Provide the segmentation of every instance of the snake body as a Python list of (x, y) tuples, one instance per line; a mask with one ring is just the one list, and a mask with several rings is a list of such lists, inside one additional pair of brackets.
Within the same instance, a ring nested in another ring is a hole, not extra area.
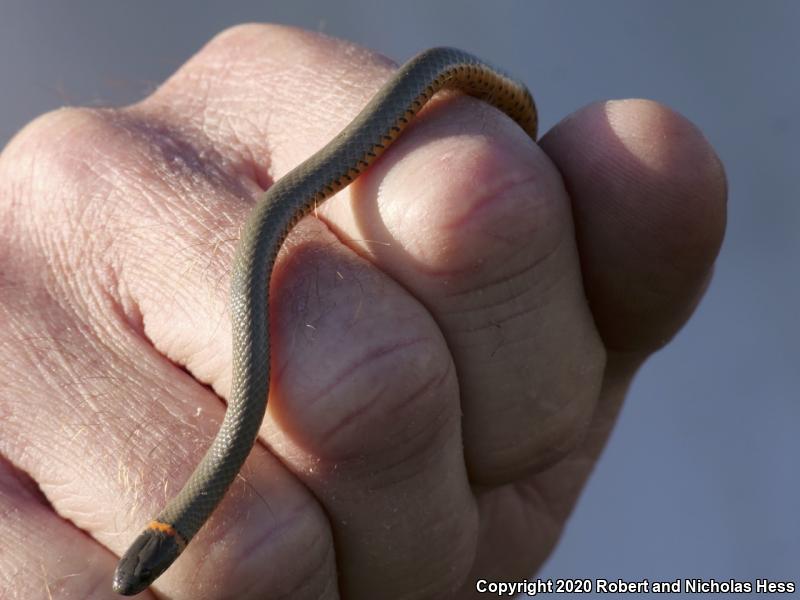
[(265, 413), (269, 383), (270, 354), (268, 308), (269, 282), (278, 251), (292, 227), (322, 202), (349, 184), (372, 164), (400, 134), (413, 117), (437, 91), (445, 88), (458, 90), (486, 101), (510, 116), (535, 140), (537, 127), (537, 112), (531, 95), (524, 85), (466, 52), (449, 48), (434, 48), (421, 53), (402, 66), (346, 128), (323, 148), (274, 184), (259, 200), (244, 226), (233, 267), (230, 304), (233, 332), (233, 381), (231, 395), (222, 424), (210, 447), (182, 489), (136, 539), (119, 561), (113, 580), (114, 591), (130, 596), (145, 589), (168, 568), (214, 511), (239, 471), (254, 444)]

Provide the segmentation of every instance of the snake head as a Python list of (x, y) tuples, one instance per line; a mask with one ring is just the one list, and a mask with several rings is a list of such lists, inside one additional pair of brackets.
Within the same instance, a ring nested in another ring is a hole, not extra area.
[(118, 563), (113, 580), (113, 590), (122, 595), (132, 595), (137, 594), (145, 589), (170, 566), (182, 551), (186, 544), (184, 539), (171, 525), (153, 521), (136, 539)]

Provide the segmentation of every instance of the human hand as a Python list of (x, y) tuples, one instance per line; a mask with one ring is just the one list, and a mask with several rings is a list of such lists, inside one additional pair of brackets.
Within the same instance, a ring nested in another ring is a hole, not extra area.
[[(154, 588), (171, 598), (333, 598), (466, 597), (478, 578), (512, 580), (529, 576), (548, 555), (611, 428), (626, 388), (640, 363), (674, 334), (693, 309), (708, 279), (724, 224), (725, 174), (709, 145), (687, 121), (652, 102), (632, 101), (593, 105), (561, 123), (536, 146), (504, 115), (471, 98), (438, 97), (371, 170), (292, 231), (272, 281), (273, 380), (261, 439), (217, 513)], [(230, 383), (230, 333), (226, 284), (239, 229), (257, 193), (336, 135), (392, 71), (387, 62), (351, 45), (285, 28), (248, 26), (220, 35), (150, 98), (125, 110), (57, 110), (26, 128), (0, 157), (0, 378), (0, 450), (6, 458), (0, 477), (0, 532), (20, 550), (0, 557), (13, 597), (108, 596), (115, 559), (189, 475), (219, 425)]]

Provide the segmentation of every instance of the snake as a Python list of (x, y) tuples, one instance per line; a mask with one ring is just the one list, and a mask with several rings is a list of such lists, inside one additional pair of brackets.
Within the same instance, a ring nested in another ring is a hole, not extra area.
[(321, 203), (351, 183), (384, 153), (423, 107), (440, 90), (451, 89), (485, 101), (510, 117), (535, 141), (537, 134), (538, 115), (532, 95), (524, 84), (482, 60), (460, 49), (440, 47), (423, 51), (399, 68), (359, 113), (334, 139), (276, 182), (258, 198), (242, 229), (231, 272), (230, 309), (233, 336), (232, 385), (225, 414), (214, 440), (181, 490), (144, 529), (119, 560), (113, 579), (113, 591), (126, 596), (142, 592), (174, 562), (218, 506), (253, 447), (265, 414), (270, 379), (269, 304), (269, 283), (278, 252), (292, 228)]

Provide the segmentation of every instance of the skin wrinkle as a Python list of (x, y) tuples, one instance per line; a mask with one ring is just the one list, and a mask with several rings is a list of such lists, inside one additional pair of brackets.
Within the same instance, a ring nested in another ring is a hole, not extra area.
[[(509, 173), (506, 177), (491, 182), (490, 186), (485, 187), (472, 197), (467, 209), (459, 214), (453, 219), (440, 223), (441, 228), (446, 231), (454, 231), (460, 234), (465, 231), (474, 231), (481, 235), (493, 235), (492, 230), (486, 227), (485, 212), (496, 212), (501, 215), (518, 213), (533, 225), (530, 230), (525, 232), (525, 236), (533, 236), (541, 229), (543, 225), (537, 217), (541, 214), (547, 215), (549, 211), (544, 209), (538, 210), (523, 202), (515, 202), (518, 198), (538, 189), (539, 177), (537, 173), (519, 179)], [(505, 210), (498, 206), (506, 204), (524, 204), (525, 211), (513, 210)], [(517, 239), (507, 240), (509, 246), (517, 248)], [(516, 226), (520, 223), (521, 218), (513, 221)], [(523, 237), (522, 235), (515, 233), (515, 237)], [(475, 222), (479, 223), (477, 227), (473, 227)], [(496, 235), (495, 239), (504, 239)], [(549, 225), (546, 221), (544, 227)]]
[[(193, 218), (199, 210), (212, 219), (197, 218), (193, 219), (202, 227), (213, 233), (225, 230), (217, 220), (224, 218), (233, 223), (229, 213), (220, 213), (214, 209), (219, 203), (213, 196), (219, 193), (238, 198), (249, 203), (256, 189), (249, 178), (241, 176), (249, 171), (249, 164), (240, 160), (230, 160), (223, 158), (216, 144), (206, 137), (200, 128), (192, 127), (178, 128), (143, 111), (139, 104), (122, 112), (116, 112), (112, 121), (120, 134), (129, 135), (131, 139), (124, 146), (126, 154), (134, 149), (141, 163), (131, 170), (137, 174), (134, 181), (144, 181), (166, 187), (169, 193), (158, 193), (160, 201), (153, 206), (156, 211), (161, 210), (160, 204), (172, 210), (178, 210)], [(188, 193), (197, 199), (191, 204), (192, 212), (187, 211), (186, 202), (179, 200)], [(198, 189), (183, 187), (186, 180)], [(137, 143), (133, 149), (129, 146), (131, 140)]]
[[(404, 448), (412, 450), (401, 453), (391, 460), (384, 458), (382, 471), (379, 478), (375, 479), (372, 473), (366, 473), (372, 479), (369, 490), (372, 495), (383, 490), (388, 492), (420, 478), (425, 466), (431, 463), (435, 463), (447, 457), (447, 447), (460, 440), (461, 430), (460, 426), (456, 424), (459, 420), (459, 415), (453, 415), (448, 419), (432, 419), (430, 425), (425, 428), (419, 428), (416, 434), (406, 439)], [(344, 456), (331, 464), (338, 466), (346, 462), (348, 468), (353, 468), (353, 464), (358, 465), (363, 456), (353, 452), (353, 456)], [(450, 469), (458, 474), (463, 470), (463, 463), (459, 462), (457, 469)], [(452, 434), (445, 436), (441, 435), (448, 427), (452, 427)], [(421, 443), (417, 438), (425, 438)], [(444, 414), (447, 410), (443, 409), (440, 413)], [(364, 473), (358, 473), (359, 477)]]
[[(473, 335), (504, 330), (506, 325), (511, 321), (529, 316), (534, 317), (542, 313), (547, 306), (547, 303), (526, 305), (520, 302), (515, 304), (503, 302), (497, 305), (507, 309), (497, 316), (489, 316), (488, 307), (480, 307), (473, 309), (466, 309), (456, 312), (463, 318), (448, 320), (448, 328), (452, 336), (467, 335)], [(472, 347), (478, 347), (490, 343), (495, 347), (492, 356), (502, 348), (507, 348), (509, 344), (502, 344), (496, 345), (496, 336), (490, 334), (485, 342)], [(533, 332), (526, 337), (514, 338), (514, 344), (519, 344), (531, 340), (536, 341), (541, 336), (541, 332)], [(458, 348), (465, 348), (464, 339), (459, 337)], [(518, 310), (508, 312), (511, 308), (518, 304), (523, 306)], [(478, 314), (476, 319), (465, 319), (471, 314)], [(460, 323), (477, 323), (474, 327)], [(490, 311), (498, 314), (501, 311)]]
[[(541, 531), (547, 528), (549, 535), (540, 535), (536, 538), (553, 540), (548, 546), (540, 547), (537, 551), (545, 557), (555, 546), (561, 531), (565, 528), (566, 524), (564, 520), (558, 518), (556, 510), (548, 503), (546, 491), (541, 486), (537, 485), (538, 481), (534, 478), (530, 482), (510, 484), (513, 491), (521, 500), (520, 504), (530, 506), (530, 510), (519, 515), (521, 522), (528, 522), (527, 529), (531, 531)], [(544, 522), (542, 517), (547, 518)]]
[[(551, 281), (544, 287), (541, 283), (541, 278), (531, 276), (536, 272), (541, 270), (544, 265), (554, 260), (556, 255), (563, 251), (564, 238), (559, 238), (556, 244), (547, 250), (546, 254), (541, 254), (532, 261), (509, 273), (482, 281), (479, 286), (474, 285), (467, 289), (452, 291), (448, 290), (442, 295), (443, 299), (451, 300), (465, 297), (466, 300), (474, 299), (480, 305), (461, 308), (453, 306), (448, 306), (448, 315), (456, 316), (464, 312), (470, 312), (481, 309), (486, 310), (511, 303), (529, 293), (539, 294), (547, 292), (559, 286), (568, 275), (563, 273)], [(509, 296), (501, 297), (489, 304), (485, 304), (485, 296), (493, 296), (492, 288), (500, 287), (506, 290), (519, 287), (519, 291)], [(530, 285), (531, 280), (536, 282), (535, 286)], [(524, 285), (514, 285), (522, 281)]]
[[(28, 366), (36, 375), (30, 376), (29, 381), (34, 385), (38, 382), (45, 384), (55, 383), (51, 378), (51, 374), (57, 370), (53, 368), (53, 363), (66, 369), (68, 373), (73, 373), (71, 368), (73, 364), (79, 364), (80, 360), (79, 354), (69, 352), (65, 346), (65, 335), (61, 332), (66, 332), (66, 326), (59, 320), (56, 327), (53, 320), (44, 318), (41, 322), (48, 330), (35, 338), (47, 344), (32, 344), (23, 349), (29, 355)], [(63, 321), (68, 322), (66, 316)]]
[[(498, 315), (496, 310), (490, 315), (488, 311), (481, 308), (470, 311), (463, 311), (462, 318), (457, 320), (448, 321), (448, 329), (451, 335), (458, 338), (458, 348), (465, 348), (462, 336), (470, 336), (487, 334), (485, 343), (494, 345), (497, 337), (493, 334), (497, 331), (506, 331), (513, 321), (528, 318), (540, 317), (547, 305), (533, 305), (523, 306), (517, 310), (510, 310), (512, 306), (508, 305), (507, 310)], [(542, 335), (542, 331), (531, 332), (527, 337), (514, 337), (512, 342), (516, 344), (528, 341), (538, 341)], [(499, 344), (492, 353), (493, 355), (502, 348), (506, 348), (509, 344)], [(469, 315), (477, 312), (477, 317), (473, 319), (466, 319)], [(463, 324), (450, 324), (459, 322)], [(478, 348), (484, 344), (478, 344)]]
[[(161, 103), (158, 97), (149, 97), (136, 106), (137, 110), (142, 112), (142, 119), (152, 118), (153, 111), (157, 113), (164, 124), (175, 122), (175, 106), (181, 107), (180, 122), (189, 134), (187, 138), (191, 139), (195, 138), (208, 140), (207, 152), (217, 154), (215, 162), (221, 165), (228, 165), (232, 175), (237, 173), (243, 176), (235, 178), (249, 188), (251, 183), (256, 183), (252, 195), (258, 190), (269, 188), (273, 181), (264, 178), (265, 171), (261, 161), (254, 160), (252, 150), (239, 134), (239, 127), (231, 126), (226, 128), (225, 124), (249, 118), (248, 114), (231, 106), (210, 104), (204, 101), (203, 97), (193, 93), (185, 95), (172, 90), (170, 103)], [(208, 87), (220, 88), (220, 85), (212, 85), (210, 78), (204, 80)], [(263, 162), (269, 166), (270, 154), (266, 154)], [(184, 77), (189, 80), (197, 79), (190, 73)], [(232, 161), (229, 156), (239, 157)], [(206, 96), (211, 92), (204, 89)], [(233, 104), (237, 99), (231, 99)]]
[[(260, 545), (266, 545), (263, 541), (271, 539), (280, 534), (290, 529), (291, 523), (295, 521), (297, 517), (304, 516), (307, 512), (307, 506), (296, 506), (292, 512), (285, 514), (283, 520), (273, 520), (269, 527), (265, 528), (260, 532), (258, 537), (252, 539), (249, 544), (243, 545), (236, 545), (235, 550), (243, 557), (251, 556)], [(220, 536), (224, 536), (225, 531), (219, 531)]]
[[(428, 344), (432, 341), (427, 338), (412, 338), (404, 340), (399, 340), (393, 343), (369, 349), (354, 360), (349, 362), (347, 368), (341, 370), (333, 380), (326, 383), (325, 390), (315, 397), (308, 398), (305, 403), (306, 407), (311, 407), (333, 394), (339, 386), (349, 384), (355, 379), (354, 375), (361, 371), (369, 373), (371, 369), (365, 368), (370, 365), (391, 358), (398, 353), (401, 357), (409, 349), (420, 344)], [(335, 428), (324, 433), (320, 433), (318, 439), (327, 440), (346, 423), (366, 410), (368, 406), (362, 404), (340, 421)]]
[(235, 117), (241, 117), (241, 111), (237, 115), (221, 113), (223, 125), (227, 125), (227, 129), (234, 141), (233, 147), (240, 149), (238, 153), (242, 159), (243, 170), (245, 171), (245, 176), (254, 183), (257, 190), (261, 190), (268, 189), (275, 182), (269, 175), (271, 164), (271, 154), (266, 155), (263, 160), (256, 160), (244, 137), (239, 135), (238, 129), (234, 124), (238, 119)]
[[(549, 517), (548, 521), (555, 532), (560, 532), (565, 526), (565, 520), (577, 501), (579, 488), (569, 495), (573, 498), (571, 502), (565, 503), (552, 498), (552, 494), (547, 492), (547, 481), (536, 477), (526, 482), (513, 484), (514, 491), (527, 502), (540, 507), (536, 512), (537, 517), (545, 516)], [(586, 470), (590, 471), (593, 464), (588, 458), (584, 462)], [(571, 457), (562, 457), (563, 461)], [(557, 540), (555, 534), (552, 539)]]
[[(452, 362), (449, 367), (440, 375), (433, 373), (425, 379), (413, 390), (405, 394), (404, 398), (392, 404), (389, 411), (385, 411), (386, 416), (393, 415), (408, 410), (410, 406), (418, 405), (429, 390), (444, 387), (444, 384), (452, 374)], [(356, 423), (369, 421), (364, 416), (376, 410), (380, 411), (383, 416), (384, 406), (383, 402), (365, 400), (352, 411), (348, 413), (338, 420), (334, 427), (316, 437), (320, 442), (320, 446), (328, 446), (328, 442), (343, 430)], [(363, 455), (363, 450), (354, 450), (354, 455), (350, 455), (338, 453), (335, 460), (346, 461)], [(428, 422), (434, 423), (438, 421), (428, 408), (425, 412)], [(372, 398), (379, 399), (383, 394), (384, 386), (371, 393)], [(448, 403), (434, 402), (430, 405), (443, 407), (436, 414), (443, 412)], [(363, 364), (369, 364), (371, 359), (364, 362)], [(422, 429), (416, 435), (422, 435)], [(391, 352), (385, 353), (383, 355), (391, 355)]]
[[(492, 349), (490, 356), (494, 357), (500, 351), (511, 347), (504, 333), (515, 320), (536, 316), (540, 312), (537, 307), (527, 308), (495, 318), (479, 315), (479, 319), (469, 320), (470, 323), (478, 322), (472, 326), (464, 325), (450, 328), (450, 333), (454, 340), (454, 350), (459, 351), (488, 347)], [(513, 344), (522, 344), (529, 341), (538, 341), (542, 333), (536, 332), (523, 337), (513, 339)], [(472, 344), (465, 343), (465, 337), (477, 337), (477, 341)], [(461, 320), (466, 321), (466, 315)]]
[[(479, 335), (486, 334), (486, 343), (494, 343), (496, 339), (495, 332), (503, 330), (505, 325), (511, 321), (529, 316), (530, 317), (536, 316), (543, 312), (543, 306), (529, 305), (525, 308), (524, 303), (518, 302), (523, 307), (511, 312), (507, 312), (515, 305), (510, 302), (503, 301), (492, 305), (482, 306), (452, 312), (446, 321), (449, 333), (454, 337), (464, 335)], [(458, 347), (464, 348), (463, 339), (458, 338)], [(535, 339), (538, 334), (531, 334), (531, 339)], [(460, 318), (452, 318), (457, 314)], [(520, 296), (512, 299), (517, 300)]]
[[(594, 406), (593, 397), (590, 389), (582, 397), (578, 394), (568, 395), (567, 403), (554, 407), (542, 402), (542, 408), (537, 415), (537, 421), (534, 426), (539, 435), (539, 446), (547, 447), (547, 452), (540, 452), (529, 465), (537, 470), (543, 470), (563, 459), (570, 451), (579, 446), (580, 442), (586, 438), (588, 428), (591, 423), (591, 412), (584, 409)], [(506, 454), (511, 458), (516, 457), (514, 440), (510, 435), (507, 439), (498, 440), (507, 444), (498, 443), (493, 448), (499, 455)], [(522, 435), (515, 441), (519, 444), (530, 443)], [(590, 416), (583, 416), (588, 412)]]
[[(126, 370), (140, 376), (145, 382), (154, 372), (156, 364), (164, 367), (164, 371), (172, 372), (172, 364), (164, 361), (164, 356), (155, 348), (150, 340), (141, 332), (124, 327), (125, 320), (119, 312), (121, 308), (114, 298), (110, 298), (110, 306), (112, 310), (107, 314), (117, 314), (117, 319), (108, 320), (109, 327), (107, 331), (111, 334), (104, 338), (94, 337), (95, 348), (99, 350), (98, 356), (113, 355), (125, 350), (131, 345), (135, 345), (152, 359), (151, 361), (126, 361), (124, 368), (105, 364), (99, 370), (102, 374), (99, 378), (106, 378), (111, 373), (116, 372), (120, 375), (130, 379), (131, 375), (126, 375)], [(166, 396), (170, 390), (164, 389)], [(157, 397), (162, 394), (152, 394)]]

